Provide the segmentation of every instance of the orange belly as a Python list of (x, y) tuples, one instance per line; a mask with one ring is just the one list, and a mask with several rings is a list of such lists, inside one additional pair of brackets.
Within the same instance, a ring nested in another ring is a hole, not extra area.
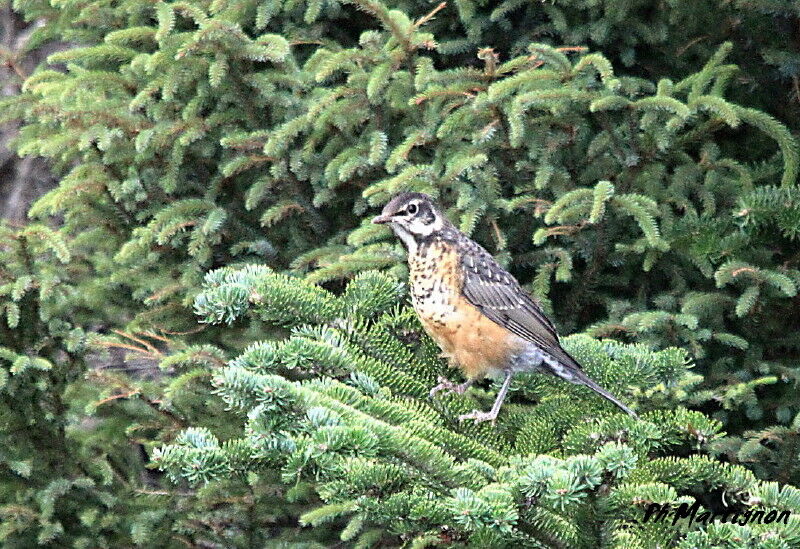
[(469, 379), (481, 378), (488, 374), (498, 373), (507, 367), (511, 356), (520, 350), (519, 340), (505, 329), (487, 318), (476, 308), (463, 298), (459, 298), (454, 312), (443, 318), (431, 319), (421, 311), (420, 318), (425, 329), (443, 351), (445, 355), (455, 363)]
[(451, 361), (461, 369), (466, 377), (471, 379), (480, 378), (491, 373), (498, 373), (508, 367), (511, 356), (521, 350), (522, 340), (486, 317), (463, 297), (461, 290), (462, 279), (459, 255), (452, 245), (442, 242), (436, 242), (409, 258), (410, 278), (412, 289), (412, 302), (424, 328)]

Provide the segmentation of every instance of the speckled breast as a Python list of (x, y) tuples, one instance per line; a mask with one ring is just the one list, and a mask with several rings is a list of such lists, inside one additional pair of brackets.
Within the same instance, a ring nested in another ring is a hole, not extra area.
[(409, 258), (410, 280), (410, 287), (413, 307), (424, 323), (443, 326), (452, 318), (456, 311), (456, 303), (459, 297), (461, 280), (458, 265), (458, 258), (457, 253), (444, 243), (440, 241), (435, 241), (429, 244), (421, 246), (415, 254)]
[(511, 356), (518, 351), (518, 344), (508, 345), (517, 339), (506, 330), (485, 317), (480, 311), (466, 300), (461, 291), (462, 277), (459, 254), (450, 242), (436, 240), (420, 248), (416, 253), (409, 257), (410, 283), (412, 303), (426, 331), (440, 347), (447, 358), (460, 367), (467, 377), (474, 378), (503, 370), (508, 367)]

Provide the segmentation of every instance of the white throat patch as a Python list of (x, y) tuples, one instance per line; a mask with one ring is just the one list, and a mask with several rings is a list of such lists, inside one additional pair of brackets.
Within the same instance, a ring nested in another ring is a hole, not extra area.
[(395, 234), (402, 242), (405, 246), (409, 254), (412, 255), (416, 253), (418, 248), (416, 240), (413, 234), (407, 230), (404, 226), (398, 223), (392, 223), (391, 228)]

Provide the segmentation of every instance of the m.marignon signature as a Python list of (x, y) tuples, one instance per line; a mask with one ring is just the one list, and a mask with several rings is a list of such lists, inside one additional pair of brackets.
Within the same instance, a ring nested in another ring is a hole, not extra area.
[(701, 508), (699, 501), (691, 505), (684, 503), (677, 506), (667, 503), (663, 504), (653, 503), (646, 508), (642, 523), (652, 521), (656, 523), (671, 519), (671, 524), (675, 525), (679, 520), (689, 519), (689, 526), (696, 522), (705, 525), (715, 521), (723, 523), (727, 522), (744, 526), (750, 524), (765, 524), (780, 523), (787, 524), (791, 513), (786, 510), (779, 512), (775, 510), (768, 511), (751, 509), (744, 512), (731, 510), (719, 513)]

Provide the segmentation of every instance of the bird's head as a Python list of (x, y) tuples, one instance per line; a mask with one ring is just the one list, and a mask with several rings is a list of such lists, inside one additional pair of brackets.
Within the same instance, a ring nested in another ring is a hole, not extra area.
[(373, 218), (372, 222), (376, 224), (388, 224), (392, 230), (401, 240), (408, 250), (414, 250), (420, 241), (443, 228), (447, 221), (431, 197), (423, 193), (405, 192), (394, 196), (384, 207), (381, 214)]

